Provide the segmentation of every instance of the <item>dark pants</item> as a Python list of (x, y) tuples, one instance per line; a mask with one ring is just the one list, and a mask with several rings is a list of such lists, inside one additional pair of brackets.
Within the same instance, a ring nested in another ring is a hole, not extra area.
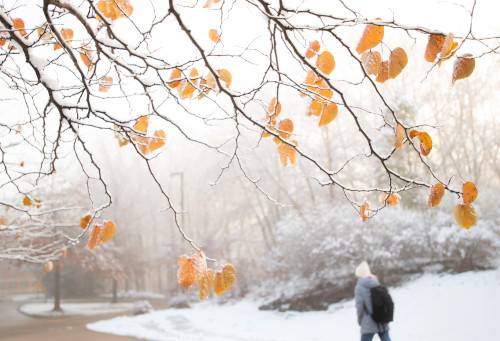
[[(383, 332), (379, 332), (378, 335), (381, 341), (391, 341), (388, 330), (387, 330)], [(372, 341), (375, 334), (376, 333), (370, 333), (368, 334), (362, 334), (361, 339), (361, 341)]]

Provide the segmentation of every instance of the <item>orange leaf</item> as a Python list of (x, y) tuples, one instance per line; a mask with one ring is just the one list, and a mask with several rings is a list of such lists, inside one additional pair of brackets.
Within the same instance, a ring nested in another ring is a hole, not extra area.
[(112, 239), (116, 233), (116, 225), (111, 221), (105, 221), (104, 224), (102, 233), (100, 235), (100, 241), (102, 242), (106, 242)]
[(317, 66), (319, 70), (325, 74), (330, 74), (333, 70), (335, 67), (335, 61), (333, 55), (328, 51), (323, 51), (318, 57), (316, 62), (316, 66)]
[(455, 52), (458, 46), (458, 43), (454, 41), (454, 35), (450, 32), (446, 37), (443, 43), (442, 50), (441, 48), (439, 59), (440, 57), (440, 61), (443, 60), (449, 59)]
[(231, 86), (232, 80), (232, 76), (230, 72), (226, 69), (220, 69), (217, 71), (221, 80), (225, 82), (227, 88), (229, 88)]
[(315, 40), (311, 42), (310, 41), (309, 45), (308, 49), (307, 49), (305, 54), (306, 58), (310, 59), (311, 58), (320, 50), (320, 45), (319, 41)]
[(81, 218), (80, 221), (80, 226), (82, 229), (86, 229), (88, 226), (92, 218), (92, 216), (91, 214), (87, 214)]
[[(68, 28), (63, 28), (60, 33), (63, 40), (67, 42), (71, 41), (73, 38), (73, 30)], [(62, 46), (60, 43), (56, 43), (54, 46), (54, 50), (56, 50), (62, 48)]]
[(105, 76), (99, 79), (99, 91), (104, 93), (108, 92), (113, 82), (113, 78), (110, 76)]
[(369, 49), (376, 47), (382, 40), (384, 36), (384, 27), (376, 25), (370, 24), (367, 25), (359, 42), (357, 46), (356, 51), (360, 54)]
[(166, 84), (171, 88), (176, 88), (181, 82), (182, 73), (181, 70), (177, 69), (173, 69), (170, 76), (170, 81)]
[(23, 201), (23, 205), (26, 206), (32, 206), (33, 202), (32, 204), (32, 201), (28, 196), (24, 196)]
[(462, 56), (457, 58), (454, 64), (453, 74), (452, 79), (452, 83), (453, 83), (457, 80), (463, 79), (468, 77), (471, 75), (475, 68), (475, 60), (472, 56), (471, 54), (466, 54)]
[[(289, 161), (291, 165), (295, 165), (297, 160), (296, 151), (293, 147), (285, 143), (281, 143), (278, 147), (278, 152), (280, 156), (280, 161), (283, 166), (287, 166)], [(297, 141), (291, 141), (292, 144), (297, 145)]]
[(83, 62), (87, 67), (89, 71), (93, 68), (92, 59), (92, 54), (90, 50), (83, 48), (81, 48), (80, 51), (80, 57)]
[(439, 205), (445, 193), (445, 186), (441, 183), (437, 183), (431, 187), (430, 192), (428, 199), (428, 206), (429, 208), (436, 207)]
[(422, 132), (413, 129), (411, 131), (410, 129), (409, 135), (410, 139), (412, 139), (420, 134)]
[(280, 102), (276, 100), (278, 99), (275, 96), (270, 102), (267, 109), (267, 112), (272, 115), (276, 115), (276, 116), (280, 114), (282, 108)]
[(133, 127), (134, 130), (145, 134), (147, 131), (149, 123), (149, 117), (147, 116), (141, 116), (136, 122)]
[(365, 70), (368, 75), (378, 75), (381, 66), (382, 60), (381, 54), (379, 52), (375, 51), (368, 51), (363, 53), (361, 57), (361, 61)]
[(292, 120), (287, 118), (288, 119), (281, 120), (278, 126), (278, 135), (284, 139), (288, 139), (293, 132), (294, 127), (293, 122)]
[(464, 204), (470, 204), (475, 201), (478, 195), (478, 192), (476, 187), (474, 183), (469, 181), (463, 184), (463, 200)]
[(199, 81), (199, 74), (197, 69), (193, 68), (190, 72), (189, 77), (189, 81), (182, 82), (185, 83), (183, 87), (179, 87), (181, 100), (182, 99), (190, 99), (195, 91)]
[(421, 132), (418, 136), (418, 137), (420, 141), (420, 145), (421, 153), (423, 156), (427, 156), (430, 152), (432, 148), (432, 140), (429, 134), (425, 132)]
[(18, 30), (21, 36), (25, 37), (27, 36), (27, 32), (25, 30), (25, 24), (22, 18), (15, 18), (13, 19), (12, 20), (12, 25), (15, 30)]
[(100, 236), (102, 231), (102, 226), (96, 224), (93, 229), (88, 240), (87, 247), (90, 249), (94, 249), (98, 244), (100, 240)]
[(319, 122), (319, 126), (323, 126), (328, 124), (334, 120), (337, 116), (338, 112), (338, 108), (336, 104), (335, 103), (331, 103), (327, 105), (326, 105), (320, 118)]
[(369, 218), (367, 214), (370, 206), (368, 202), (366, 200), (360, 207), (359, 214), (362, 221), (367, 221)]
[(231, 264), (226, 264), (223, 268), (222, 273), (224, 280), (224, 282), (225, 290), (229, 290), (234, 284), (236, 281), (236, 272), (235, 267)]
[(308, 115), (319, 116), (320, 116), (323, 111), (324, 107), (325, 107), (325, 103), (321, 101), (317, 100), (313, 100), (310, 105)]
[(217, 296), (219, 296), (222, 294), (223, 294), (226, 289), (224, 284), (224, 280), (223, 273), (220, 271), (219, 271), (215, 273), (214, 287), (214, 291)]
[(398, 149), (402, 147), (404, 139), (404, 135), (405, 131), (404, 127), (398, 123), (396, 127), (396, 140), (394, 146), (395, 149)]
[(457, 204), (454, 209), (454, 216), (457, 223), (462, 227), (466, 229), (468, 229), (475, 225), (477, 221), (477, 217), (475, 209), (470, 205), (464, 204)]
[(179, 268), (177, 274), (178, 282), (180, 286), (184, 288), (188, 288), (192, 286), (196, 279), (196, 267), (194, 258), (183, 255), (179, 257), (178, 264), (179, 262)]
[[(129, 1), (130, 0), (101, 0), (97, 3), (97, 7), (103, 16), (111, 20), (115, 20), (122, 17), (131, 15), (133, 11), (133, 8)], [(97, 19), (101, 19), (99, 15)]]
[(215, 29), (210, 29), (209, 32), (209, 39), (215, 43), (219, 42), (220, 40), (220, 36), (219, 32)]
[(387, 61), (383, 61), (381, 64), (378, 75), (377, 74), (376, 81), (382, 83), (389, 79), (389, 62)]
[(156, 130), (154, 134), (154, 137), (151, 141), (149, 145), (150, 151), (154, 151), (164, 146), (165, 144), (166, 133), (162, 130)]
[(430, 34), (428, 38), (428, 42), (426, 47), (425, 56), (425, 60), (429, 62), (434, 62), (435, 58), (436, 60), (437, 55), (441, 50), (443, 46), (445, 40), (445, 36), (441, 34)]
[(401, 72), (404, 69), (408, 62), (408, 59), (405, 50), (402, 48), (398, 47), (391, 51), (390, 57), (389, 60), (389, 78), (396, 78)]

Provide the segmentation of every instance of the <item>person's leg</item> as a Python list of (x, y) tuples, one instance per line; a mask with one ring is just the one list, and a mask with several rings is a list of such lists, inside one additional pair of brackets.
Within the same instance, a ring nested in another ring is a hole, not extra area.
[(389, 334), (389, 332), (387, 329), (386, 331), (378, 333), (378, 335), (381, 341), (391, 341)]
[(361, 337), (361, 341), (372, 341), (373, 338), (375, 334), (373, 333), (370, 333), (366, 334), (362, 334)]

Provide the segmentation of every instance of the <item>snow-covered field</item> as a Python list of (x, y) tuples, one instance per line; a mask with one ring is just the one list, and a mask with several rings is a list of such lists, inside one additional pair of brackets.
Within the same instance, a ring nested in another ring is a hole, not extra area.
[[(356, 322), (353, 301), (332, 305), (328, 311), (299, 313), (292, 312), (284, 313), (257, 310), (258, 303), (246, 300), (234, 304), (216, 305), (210, 302), (199, 304), (190, 309), (165, 310), (134, 317), (120, 317), (88, 324), (87, 328), (94, 331), (125, 335), (149, 340), (216, 341), (337, 341), (359, 340), (359, 334)], [(392, 339), (396, 341), (444, 341), (497, 340), (500, 334), (499, 311), (500, 303), (500, 270), (454, 275), (426, 275), (400, 288), (396, 288), (391, 291), (396, 305), (395, 321), (391, 326)]]
[(47, 303), (31, 303), (25, 304), (20, 307), (20, 311), (28, 315), (35, 316), (69, 316), (82, 315), (86, 316), (102, 314), (128, 312), (140, 308), (143, 302), (111, 303), (104, 302), (84, 303), (66, 303), (64, 302), (61, 304), (62, 312), (56, 312), (52, 311), (53, 307), (52, 301)]

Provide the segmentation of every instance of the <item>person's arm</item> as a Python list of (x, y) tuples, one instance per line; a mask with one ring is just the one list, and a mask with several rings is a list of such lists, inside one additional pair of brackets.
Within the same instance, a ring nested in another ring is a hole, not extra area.
[(358, 324), (361, 325), (361, 323), (364, 313), (364, 300), (363, 296), (358, 288), (356, 288), (355, 291), (355, 305), (356, 307)]

